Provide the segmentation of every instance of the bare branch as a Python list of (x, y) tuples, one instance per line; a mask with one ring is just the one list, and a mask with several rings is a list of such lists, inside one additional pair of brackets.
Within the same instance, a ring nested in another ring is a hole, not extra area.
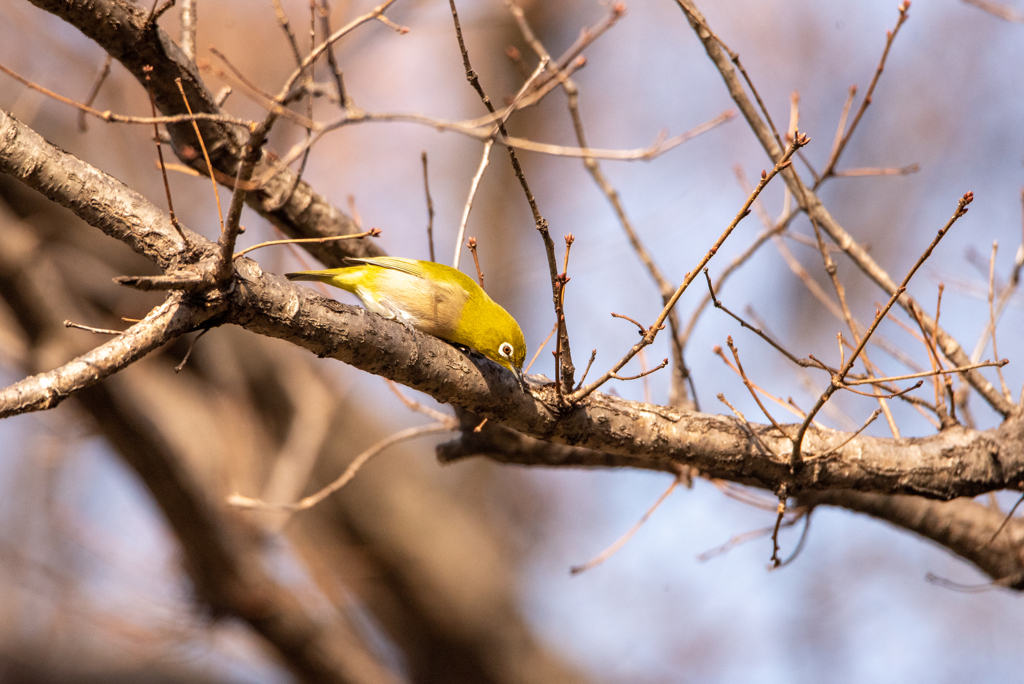
[[(780, 160), (784, 152), (776, 141), (770, 128), (766, 125), (745, 93), (732, 64), (707, 26), (706, 20), (691, 0), (676, 0), (703, 44), (709, 57), (721, 74), (731, 96), (771, 160)], [(856, 242), (834, 218), (814, 192), (804, 184), (791, 167), (782, 174), (803, 211), (815, 219), (826, 233), (869, 278), (891, 296), (898, 287), (886, 271), (880, 267), (862, 246)], [(934, 323), (911, 296), (902, 293), (897, 301), (906, 310), (919, 309), (923, 322), (934, 334), (945, 356), (958, 366), (967, 366), (972, 362), (955, 339)], [(993, 408), (1005, 417), (1014, 413), (1017, 407), (1005, 398), (986, 378), (976, 371), (969, 371), (966, 376), (967, 380)]]
[(647, 329), (643, 338), (626, 353), (614, 366), (595, 382), (573, 393), (568, 399), (572, 403), (578, 402), (597, 389), (611, 378), (643, 348), (651, 344), (669, 314), (682, 294), (715, 254), (742, 219), (750, 213), (750, 207), (760, 193), (779, 172), (791, 165), (790, 159), (797, 149), (807, 144), (810, 139), (805, 135), (796, 137), (783, 157), (770, 172), (763, 171), (761, 180), (735, 217), (693, 270), (689, 272), (665, 306), (655, 322)]
[(213, 312), (200, 312), (181, 302), (180, 297), (172, 296), (154, 310), (142, 321), (130, 327), (114, 339), (56, 369), (27, 378), (0, 390), (0, 419), (27, 412), (52, 409), (83, 388), (93, 386), (110, 375), (126, 367), (169, 341), (201, 324)]

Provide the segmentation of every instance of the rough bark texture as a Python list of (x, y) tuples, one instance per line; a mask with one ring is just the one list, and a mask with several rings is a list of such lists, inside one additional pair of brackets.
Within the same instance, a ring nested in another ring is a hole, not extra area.
[[(281, 340), (413, 388), (460, 409), (461, 434), (437, 450), (442, 462), (480, 455), (499, 462), (552, 467), (635, 468), (676, 473), (686, 470), (794, 497), (800, 506), (832, 505), (863, 512), (935, 541), (974, 564), (1004, 587), (1024, 589), (1024, 567), (1019, 552), (1024, 530), (1015, 518), (997, 535), (1003, 514), (962, 498), (1024, 486), (1024, 415), (977, 373), (970, 382), (1007, 419), (996, 429), (977, 431), (957, 426), (920, 439), (886, 439), (811, 428), (803, 442), (804, 467), (794, 474), (790, 466), (791, 442), (774, 427), (594, 393), (571, 409), (559, 409), (553, 385), (536, 375), (524, 394), (509, 373), (483, 358), (365, 311), (333, 302), (239, 257), (228, 285), (213, 286), (215, 244), (187, 230), (187, 245), (163, 212), (129, 187), (49, 143), (9, 115), (0, 111), (0, 170), (132, 249), (168, 274), (194, 276), (197, 286), (174, 292), (144, 320), (105, 344), (70, 343), (60, 334), (69, 311), (88, 311), (76, 298), (76, 288), (46, 256), (42, 238), (7, 216), (0, 248), (0, 290), (31, 350), (22, 360), (28, 378), (0, 392), (0, 416), (52, 407), (75, 395), (100, 431), (146, 484), (180, 541), (197, 595), (217, 614), (231, 614), (248, 622), (298, 675), (309, 681), (382, 682), (401, 680), (364, 634), (349, 623), (340, 597), (330, 618), (322, 620), (262, 566), (261, 531), (221, 504), (226, 494), (203, 462), (201, 440), (183, 428), (180, 415), (214, 395), (225, 409), (208, 420), (240, 440), (234, 460), (259, 455), (268, 471), (288, 440), (302, 437), (294, 414), (313, 415), (291, 377), (300, 366), (239, 347), (240, 329), (216, 330), (228, 340), (213, 361), (198, 360), (187, 399), (162, 409), (152, 406), (171, 373), (146, 357), (188, 331), (229, 323), (252, 333)], [(341, 542), (327, 544), (310, 532), (323, 529), (370, 547), (365, 564), (381, 581), (378, 593), (364, 593), (394, 638), (408, 649), (410, 677), (417, 681), (514, 682), (585, 681), (537, 641), (517, 609), (513, 554), (475, 510), (454, 504), (412, 477), (367, 477), (293, 539), (352, 563)], [(181, 78), (194, 111), (218, 111), (195, 66), (140, 8), (124, 0), (33, 0), (36, 5), (75, 25), (145, 83), (144, 66), (151, 66), (154, 97), (164, 115), (186, 112), (173, 79)], [(288, 170), (282, 168), (269, 185), (248, 195), (250, 205), (290, 235), (305, 237), (355, 232), (354, 223)], [(890, 291), (892, 282), (789, 169), (786, 180), (809, 212), (872, 279)], [(693, 24), (770, 157), (778, 152), (721, 50), (699, 22)], [(207, 121), (199, 125), (218, 171), (234, 175), (243, 143), (239, 130)], [(311, 253), (329, 266), (346, 256), (380, 254), (372, 243), (350, 241), (309, 246)], [(199, 158), (191, 123), (168, 126), (177, 154), (194, 166)], [(948, 358), (960, 364), (966, 358), (956, 342), (937, 329), (936, 335)], [(335, 388), (321, 388), (331, 416), (349, 414)], [(322, 451), (335, 453), (350, 434), (324, 428)], [(411, 500), (446, 513), (427, 522)], [(444, 558), (433, 553), (443, 543), (452, 552)]]

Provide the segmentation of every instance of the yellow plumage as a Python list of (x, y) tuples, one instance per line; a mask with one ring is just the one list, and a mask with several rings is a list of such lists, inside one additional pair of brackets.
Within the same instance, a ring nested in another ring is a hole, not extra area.
[(285, 274), (291, 280), (310, 280), (323, 282), (355, 294), (368, 310), (448, 341), (471, 348), (510, 370), (523, 386), (522, 367), (526, 353), (525, 339), (516, 320), (493, 300), (468, 276), (456, 269), (433, 262), (394, 257), (346, 259), (353, 266), (315, 271), (307, 271)]

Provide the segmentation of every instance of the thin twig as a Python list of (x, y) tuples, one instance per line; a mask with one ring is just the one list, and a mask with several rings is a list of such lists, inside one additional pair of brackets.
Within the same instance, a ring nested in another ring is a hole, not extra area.
[(120, 335), (125, 331), (109, 329), (98, 328), (75, 323), (69, 320), (65, 320), (63, 324), (65, 327), (79, 329), (87, 331), (96, 334)]
[(809, 536), (809, 530), (810, 526), (812, 509), (808, 509), (802, 513), (798, 512), (796, 516), (790, 524), (794, 524), (802, 518), (806, 521), (796, 546), (790, 556), (779, 564), (776, 569), (780, 569), (792, 563), (800, 554), (805, 545), (806, 540)]
[[(308, 65), (314, 62), (332, 45), (346, 35), (363, 24), (375, 20), (383, 19), (383, 12), (393, 4), (396, 0), (386, 0), (369, 12), (358, 17), (336, 31), (313, 49), (302, 61), (297, 69), (286, 80), (277, 99), (284, 100), (296, 82), (301, 76)], [(403, 27), (396, 27), (399, 33), (409, 32)]]
[(478, 167), (471, 181), (469, 192), (465, 203), (456, 238), (455, 252), (452, 267), (458, 269), (461, 256), (462, 244), (471, 211), (478, 188), (484, 172), (489, 163), (489, 156), (494, 143), (493, 137), (485, 142)]
[(1022, 495), (1013, 506), (1004, 518), (1000, 525), (986, 544), (987, 545), (992, 543), (1009, 522), (1016, 510), (1024, 500), (1024, 495)]
[[(352, 104), (344, 86), (343, 74), (338, 64), (334, 51), (334, 45), (328, 46), (327, 55), (328, 64), (335, 82), (339, 104), (344, 109), (349, 108)], [(329, 36), (331, 32), (330, 25), (330, 9), (329, 0), (321, 0), (319, 11), (324, 34)]]
[[(542, 143), (523, 138), (500, 135), (494, 141), (509, 148), (531, 151), (552, 156), (575, 158), (591, 157), (598, 159), (625, 161), (649, 161), (690, 140), (734, 118), (736, 113), (728, 111), (676, 137), (665, 139), (659, 136), (648, 148), (623, 150), (590, 148), (585, 150), (578, 147)], [(342, 118), (323, 124), (309, 121), (304, 117), (283, 107), (279, 114), (288, 116), (304, 127), (311, 126), (317, 132), (311, 140), (294, 146), (282, 159), (281, 164), (288, 166), (302, 155), (306, 147), (314, 145), (327, 134), (342, 127), (366, 123), (395, 122), (413, 123), (429, 127), (438, 131), (448, 131), (483, 141), (491, 139), (490, 129), (473, 126), (466, 122), (452, 122), (413, 113), (374, 113), (358, 110), (346, 113)], [(268, 110), (277, 107), (272, 102), (263, 100), (251, 93), (247, 93)], [(209, 118), (219, 120), (215, 115), (196, 114), (197, 119)], [(174, 123), (178, 119), (166, 117), (159, 121)], [(150, 118), (145, 118), (131, 123), (151, 123)], [(252, 122), (230, 121), (247, 126)], [(180, 119), (184, 121), (190, 120), (186, 116)]]
[(250, 180), (258, 162), (261, 158), (267, 134), (276, 117), (271, 113), (267, 119), (253, 130), (243, 151), (227, 216), (218, 240), (219, 258), (216, 276), (219, 281), (226, 281), (233, 273), (233, 255), (238, 236), (241, 231), (240, 219), (247, 193), (242, 184)]
[(612, 374), (612, 379), (623, 381), (629, 381), (643, 378), (655, 372), (664, 368), (668, 365), (668, 359), (666, 358), (659, 364), (653, 368), (633, 376), (621, 376), (617, 374)]
[(780, 160), (770, 172), (762, 172), (761, 180), (735, 217), (712, 246), (705, 254), (695, 268), (686, 275), (683, 281), (666, 304), (654, 324), (648, 328), (644, 337), (627, 352), (614, 366), (595, 382), (573, 393), (569, 398), (570, 403), (578, 402), (601, 386), (636, 355), (642, 348), (651, 344), (675, 304), (693, 280), (707, 264), (743, 218), (750, 214), (750, 207), (760, 193), (781, 170), (791, 165), (791, 156), (800, 148), (809, 143), (810, 139), (805, 135), (798, 135)]
[(428, 165), (427, 151), (422, 151), (421, 156), (423, 170), (424, 184), (428, 217), (427, 233), (429, 250), (430, 261), (435, 261), (435, 255), (433, 235), (433, 225), (435, 212), (429, 186)]
[[(997, 348), (997, 334), (995, 310), (994, 305), (994, 290), (995, 264), (998, 248), (998, 241), (993, 241), (992, 249), (989, 267), (988, 288), (989, 325), (992, 331), (991, 336), (991, 341), (993, 358), (999, 359)], [(1001, 370), (1001, 366), (997, 366), (997, 374), (1003, 394), (1008, 400), (1012, 401), (1012, 396), (1008, 388)]]
[[(751, 382), (755, 390), (773, 402), (802, 420), (806, 417), (806, 412), (796, 405), (791, 396), (787, 401), (783, 401), (755, 383)], [(726, 356), (723, 349), (719, 345), (715, 345), (712, 350), (723, 362), (729, 368), (738, 376), (741, 376), (739, 369)], [(820, 429), (826, 429), (815, 420), (812, 425)]]
[[(724, 269), (718, 277), (718, 281), (713, 289), (721, 290), (726, 280), (744, 264), (771, 238), (785, 231), (795, 214), (788, 214), (784, 219), (770, 226), (755, 238), (753, 242)], [(682, 345), (685, 346), (691, 337), (699, 319), (708, 304), (712, 303), (712, 298), (710, 294), (703, 297), (701, 301), (694, 310), (686, 326), (681, 334)], [(756, 202), (754, 206), (758, 207), (762, 203)]]
[[(506, 114), (495, 123), (491, 135), (485, 143), (478, 169), (472, 180), (469, 195), (465, 205), (456, 240), (456, 246), (453, 267), (458, 269), (460, 259), (462, 244), (473, 203), (482, 176), (489, 163), (489, 155), (499, 132), (505, 134), (505, 122), (514, 110), (514, 106), (507, 108)], [(513, 101), (513, 105), (524, 95), (540, 75), (548, 64), (543, 59), (531, 76), (518, 91)], [(478, 92), (482, 93), (477, 77), (476, 84)], [(468, 65), (468, 53), (463, 57)], [(494, 110), (487, 100), (488, 108)], [(457, 18), (456, 17), (456, 26), (458, 30)], [(460, 47), (462, 45), (460, 33)], [(454, 12), (454, 4), (451, 4)]]
[(1004, 4), (990, 0), (962, 0), (963, 2), (974, 6), (1003, 20), (1013, 23), (1024, 23), (1024, 14), (1016, 11)]
[(908, 283), (917, 271), (929, 257), (937, 245), (958, 219), (967, 213), (968, 205), (973, 199), (973, 192), (967, 192), (958, 202), (957, 209), (912, 267), (884, 307), (877, 315), (857, 346), (850, 358), (837, 375), (834, 375), (831, 382), (801, 425), (791, 453), (790, 464), (791, 469), (794, 473), (801, 467), (801, 453), (802, 441), (811, 420), (836, 391), (856, 362), (868, 340), (891, 308), (905, 291)]
[[(98, 94), (103, 84), (110, 73), (113, 57), (108, 54), (105, 59), (104, 64), (93, 84), (85, 101), (85, 106), (91, 106)], [(87, 126), (86, 111), (79, 109), (78, 124), (78, 128), (83, 133), (87, 131)]]
[(738, 322), (741, 326), (753, 332), (795, 364), (804, 368), (817, 368), (831, 372), (836, 370), (811, 357), (809, 361), (799, 358), (787, 350), (759, 328), (753, 326), (722, 304), (715, 294), (707, 268), (704, 271), (709, 288), (710, 298), (716, 308), (721, 310)]
[(861, 120), (866, 110), (872, 101), (874, 90), (882, 73), (891, 47), (900, 28), (909, 19), (908, 10), (911, 2), (906, 0), (898, 6), (899, 14), (897, 22), (893, 30), (886, 32), (886, 43), (881, 58), (860, 106), (848, 130), (834, 150), (821, 175), (821, 179), (815, 185), (813, 189), (817, 189), (823, 181), (832, 175), (841, 155)]
[(150, 124), (172, 124), (199, 121), (207, 121), (227, 124), (249, 128), (253, 122), (221, 114), (200, 112), (194, 114), (153, 117), (139, 117), (116, 114), (109, 111), (99, 111), (90, 106), (60, 95), (24, 78), (15, 72), (0, 64), (0, 71), (15, 79), (27, 87), (43, 94), (53, 99), (108, 122), (149, 125)]
[(302, 66), (302, 55), (299, 50), (299, 42), (295, 39), (295, 35), (292, 31), (292, 26), (289, 22), (285, 9), (281, 6), (281, 0), (270, 0), (270, 4), (273, 5), (273, 12), (278, 18), (278, 24), (285, 33), (285, 36), (288, 40), (288, 44), (292, 49), (292, 55), (295, 59), (296, 65)]
[[(908, 312), (917, 324), (921, 334), (933, 371), (941, 371), (943, 367), (942, 361), (939, 355), (935, 338), (929, 332), (921, 319), (920, 312), (915, 307)], [(938, 376), (933, 376), (933, 383), (936, 414), (939, 418), (941, 429), (954, 426), (956, 422), (952, 417), (946, 407), (946, 402), (939, 383)], [(942, 287), (940, 283), (939, 294), (939, 304), (941, 300)], [(937, 314), (940, 310), (937, 306)], [(936, 318), (936, 326), (938, 322)]]
[(546, 345), (554, 335), (558, 327), (557, 323), (553, 326), (552, 330), (542, 343), (537, 349), (524, 371), (524, 375), (529, 372), (530, 369)]
[(379, 237), (382, 231), (378, 228), (373, 228), (367, 231), (359, 233), (315, 238), (284, 239), (262, 242), (235, 253), (233, 258), (238, 258), (249, 252), (265, 247), (277, 245), (305, 243), (322, 243), (341, 240), (356, 239), (361, 239), (367, 237)]
[(744, 427), (764, 454), (770, 455), (774, 453), (763, 442), (751, 423), (745, 417), (741, 411), (735, 407), (725, 398), (724, 394), (720, 393), (716, 395), (719, 401), (727, 406), (741, 422)]
[[(541, 214), (534, 196), (529, 186), (514, 148), (507, 145), (511, 163), (531, 209), (536, 228), (542, 237), (548, 262), (553, 301), (558, 329), (556, 345), (556, 384), (558, 384), (559, 401), (562, 402), (562, 390), (571, 390), (574, 383), (574, 370), (565, 319), (560, 302), (560, 286), (553, 241), (550, 236), (547, 221)], [(472, 67), (463, 36), (454, 0), (449, 0), (453, 21), (467, 80), (477, 93), (487, 110), (494, 116), (496, 110), (480, 84), (478, 75)], [(503, 120), (498, 117), (497, 124), (501, 137), (507, 138), (508, 134)]]
[[(855, 343), (859, 343), (860, 327), (854, 318), (847, 301), (844, 287), (838, 275), (837, 269), (823, 238), (821, 229), (816, 220), (810, 219), (814, 231), (818, 249), (821, 255), (826, 272), (829, 276), (839, 300), (845, 323), (853, 338)], [(894, 417), (888, 404), (886, 398), (879, 396), (878, 401), (880, 408), (885, 414), (887, 423), (894, 438), (899, 439), (901, 435)], [(872, 374), (872, 365), (865, 349), (861, 352), (861, 357), (870, 378)]]
[(362, 466), (375, 455), (398, 443), (420, 436), (452, 431), (452, 427), (446, 423), (434, 423), (405, 429), (387, 437), (360, 454), (352, 461), (340, 477), (317, 492), (291, 504), (273, 504), (257, 499), (235, 494), (228, 497), (227, 504), (233, 507), (250, 510), (264, 510), (288, 512), (294, 512), (306, 510), (316, 505), (351, 481)]
[(408, 397), (404, 394), (396, 383), (390, 380), (386, 380), (388, 387), (402, 402), (409, 409), (432, 418), (435, 422), (443, 424), (449, 424), (453, 430), (457, 427), (457, 421), (451, 416), (436, 410)]
[[(158, 124), (154, 123), (154, 139), (157, 150), (160, 169), (168, 205), (168, 210), (169, 220), (176, 230), (187, 248), (189, 246), (189, 242), (180, 225), (173, 208), (173, 203), (162, 152), (162, 144), (160, 138)], [(150, 74), (153, 70), (151, 66), (147, 65), (142, 68), (145, 74), (146, 88), (149, 98), (152, 112), (154, 117), (156, 117), (156, 108), (155, 99), (152, 91)]]
[(175, 373), (181, 372), (187, 363), (198, 342), (211, 328), (204, 328), (191, 340), (184, 356), (179, 364), (174, 367)]
[(718, 546), (701, 553), (697, 557), (698, 562), (706, 562), (718, 556), (726, 554), (734, 548), (753, 540), (759, 538), (769, 535), (773, 531), (774, 527), (771, 526), (754, 530), (732, 536), (728, 541)]
[(677, 476), (666, 490), (644, 514), (632, 528), (610, 546), (593, 559), (581, 565), (573, 566), (569, 569), (572, 575), (580, 574), (606, 561), (625, 545), (646, 522), (675, 489), (680, 484), (680, 477)]
[(844, 105), (836, 132), (835, 138), (829, 159), (837, 158), (843, 141), (849, 114), (858, 89), (857, 84), (852, 84), (849, 88), (848, 93), (848, 97)]
[(727, 337), (727, 344), (732, 354), (741, 378), (762, 412), (769, 420), (773, 426), (780, 434), (789, 439), (792, 439), (787, 432), (774, 418), (767, 410), (754, 388), (753, 384), (747, 377), (740, 360), (737, 347), (734, 344), (731, 335)]
[(838, 451), (849, 443), (868, 427), (872, 423), (873, 423), (882, 412), (882, 408), (879, 408), (874, 410), (870, 416), (860, 428), (840, 444), (821, 454), (815, 457), (820, 459), (824, 458)]
[(575, 389), (577, 389), (582, 385), (586, 378), (592, 365), (596, 359), (597, 351), (596, 349), (593, 349), (590, 358), (579, 382)]
[[(200, 145), (207, 167), (211, 181), (218, 211), (219, 221), (219, 230), (223, 232), (224, 224), (224, 219), (219, 194), (217, 182), (214, 176), (214, 171), (206, 146), (199, 128), (197, 122), (193, 119), (192, 124)], [(189, 114), (193, 114), (192, 110), (186, 95), (180, 78), (175, 80)]]
[(947, 369), (940, 369), (905, 375), (879, 378), (873, 378), (849, 381), (844, 381), (845, 385), (852, 386), (870, 384), (870, 385), (928, 377), (949, 375), (986, 367), (994, 367), (1001, 368), (1009, 363), (1008, 358), (998, 361), (983, 362), (963, 367), (959, 367)]
[(477, 251), (477, 242), (476, 238), (472, 236), (468, 238), (467, 245), (472, 255), (479, 282), (481, 289), (485, 289), (484, 284), (484, 274), (481, 270)]
[(778, 538), (780, 527), (786, 512), (786, 504), (787, 498), (784, 493), (779, 496), (779, 500), (777, 510), (777, 517), (771, 537), (773, 545), (773, 551), (770, 560), (773, 569), (777, 569), (781, 564), (781, 560), (778, 555), (780, 548)]
[(900, 167), (865, 167), (833, 172), (832, 176), (838, 178), (885, 176), (910, 175), (919, 171), (921, 166), (917, 163), (913, 163), (906, 166)]

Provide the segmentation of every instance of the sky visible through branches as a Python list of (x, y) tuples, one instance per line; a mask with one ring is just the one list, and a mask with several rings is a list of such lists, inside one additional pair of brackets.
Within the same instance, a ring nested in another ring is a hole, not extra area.
[[(986, 581), (961, 561), (903, 532), (834, 508), (815, 512), (805, 550), (792, 566), (766, 573), (771, 543), (765, 536), (702, 564), (697, 555), (776, 520), (770, 493), (767, 512), (728, 498), (704, 480), (674, 493), (621, 552), (600, 567), (571, 578), (567, 569), (594, 556), (632, 525), (671, 481), (665, 474), (511, 469), (478, 462), (436, 468), (427, 439), (368, 465), (383, 471), (397, 463), (458, 497), (483, 500), (482, 511), (507, 527), (517, 549), (522, 608), (539, 637), (598, 681), (676, 681), (680, 672), (703, 681), (959, 681), (1005, 681), (1016, 674), (1024, 627), (1010, 592), (962, 593), (924, 581), (926, 571), (968, 585)], [(1011, 270), (1021, 238), (1021, 147), (1016, 136), (1024, 110), (1018, 67), (1021, 28), (964, 3), (920, 4), (897, 36), (870, 106), (837, 169), (921, 166), (913, 175), (831, 179), (819, 193), (836, 217), (898, 282), (969, 190), (976, 198), (907, 290), (934, 316), (937, 286), (944, 283), (941, 323), (971, 353), (987, 322), (988, 260), (995, 240), (997, 285)], [(143, 489), (81, 420), (67, 444), (58, 444), (60, 416), (40, 414), (0, 422), (0, 442), (16, 445), (0, 467), (3, 530), (13, 530), (35, 510), (55, 510), (73, 529), (26, 529), (27, 544), (0, 532), (0, 548), (46, 550), (30, 562), (58, 566), (65, 552), (89, 569), (76, 586), (80, 625), (108, 606), (160, 597), (135, 621), (163, 640), (146, 652), (176, 660), (182, 649), (226, 681), (288, 681), (237, 627), (199, 625), (177, 567), (175, 544)], [(800, 127), (813, 141), (802, 153), (819, 171), (825, 165), (850, 84), (865, 92), (897, 13), (896, 2), (735, 1), (701, 5), (716, 33), (739, 54), (779, 128), (788, 122), (791, 92), (800, 92)], [(626, 15), (585, 51), (586, 65), (573, 75), (590, 146), (605, 149), (647, 149), (663, 129), (676, 136), (735, 106), (675, 2), (630, 2)], [(303, 176), (339, 208), (355, 208), (365, 228), (381, 227), (379, 242), (390, 254), (428, 259), (421, 151), (428, 154), (438, 259), (448, 261), (481, 147), (478, 140), (406, 122), (347, 126), (324, 137), (312, 150)], [(636, 342), (636, 326), (608, 315), (614, 310), (649, 325), (661, 310), (658, 290), (626, 239), (615, 215), (579, 160), (519, 153), (561, 259), (562, 236), (574, 234), (565, 305), (578, 379), (591, 348), (599, 350), (591, 381)], [(735, 119), (649, 162), (601, 162), (644, 243), (670, 282), (678, 283), (723, 230), (747, 197), (734, 166), (753, 184), (771, 164), (743, 120)], [(373, 22), (337, 45), (347, 91), (364, 110), (414, 112), (454, 121), (486, 114), (464, 76), (446, 2), (400, 2), (387, 14), (407, 35)], [(552, 327), (551, 292), (545, 253), (503, 149), (494, 149), (466, 228), (477, 240), (488, 292), (518, 318), (532, 352)], [(840, 366), (835, 335), (845, 324), (826, 313), (770, 241), (716, 294), (730, 309), (759, 322), (790, 351)], [(731, 334), (753, 382), (808, 409), (829, 379), (799, 370), (719, 310), (707, 309), (687, 344), (686, 357), (702, 411), (724, 414), (720, 391), (754, 423), (762, 416), (740, 379), (711, 351)], [(148, 128), (90, 121), (87, 135), (76, 131), (76, 112), (2, 79), (0, 105), (55, 143), (128, 183), (160, 207), (164, 196)], [(25, 3), (11, 1), (10, 20), (0, 27), (0, 63), (68, 97), (83, 99), (103, 62), (103, 51), (68, 26)], [(271, 93), (295, 67), (271, 7), (239, 1), (200, 7), (199, 58), (215, 64), (211, 44)], [(530, 55), (503, 2), (475, 2), (459, 8), (467, 46), (485, 89), (499, 106), (511, 98), (536, 63), (520, 73), (505, 53), (509, 44)], [(602, 4), (581, 1), (527, 5), (528, 18), (551, 54), (558, 55), (610, 11)], [(325, 360), (320, 367), (368, 412), (394, 415), (392, 431), (418, 424), (377, 378)], [(576, 144), (562, 92), (510, 118), (509, 135), (568, 145)], [(215, 241), (216, 212), (208, 181), (171, 173), (170, 186), (181, 222)], [(1024, 294), (1011, 296), (998, 331), (1004, 374), (1016, 400), (1024, 377), (1015, 333), (1024, 327)], [(94, 106), (102, 110), (148, 116), (148, 98), (117, 63)], [(850, 307), (864, 326), (887, 297), (848, 262), (836, 257)], [(824, 290), (832, 294), (808, 221), (798, 218), (785, 244)], [(840, 393), (819, 418), (830, 426), (855, 430), (878, 404)], [(710, 264), (714, 278), (765, 228), (752, 213)], [(265, 220), (246, 210), (239, 248), (279, 237)], [(912, 406), (892, 402), (904, 438), (935, 432)], [(306, 266), (284, 249), (251, 253), (265, 271), (280, 273)], [(882, 332), (926, 369), (929, 361), (911, 335), (889, 322)], [(298, 126), (278, 126), (268, 146), (282, 157), (307, 134)], [(24, 610), (39, 603), (57, 616), (48, 587), (36, 594), (4, 588)], [(280, 574), (315, 600), (323, 600), (284, 552)], [(284, 3), (301, 44), (309, 43), (303, 2)], [(707, 291), (701, 275), (679, 304), (685, 322)], [(999, 417), (974, 395), (969, 406), (980, 429), (996, 426)], [(262, 118), (264, 110), (235, 92), (228, 107), (236, 116)], [(660, 370), (646, 386), (656, 403), (667, 403), (670, 375)], [(782, 210), (782, 182), (760, 197), (772, 218)], [(646, 353), (648, 367), (671, 355), (665, 332)], [(645, 382), (609, 384), (624, 398), (644, 400)], [(796, 547), (802, 523), (780, 535), (784, 556)], [(869, 347), (884, 373), (910, 372)], [(49, 533), (75, 539), (72, 552), (44, 543)], [(532, 371), (553, 377), (551, 346)], [(3, 366), (3, 386), (24, 377), (16, 367)], [(878, 419), (866, 434), (889, 436), (885, 419)], [(0, 342), (6, 362), (16, 362), (17, 346)], [(174, 10), (160, 24), (177, 36)], [(345, 20), (372, 8), (354, 2)], [(322, 121), (338, 111), (318, 101)], [(222, 83), (207, 70), (211, 91)], [(998, 495), (1005, 510), (1015, 497)], [(622, 374), (641, 372), (636, 360)]]

